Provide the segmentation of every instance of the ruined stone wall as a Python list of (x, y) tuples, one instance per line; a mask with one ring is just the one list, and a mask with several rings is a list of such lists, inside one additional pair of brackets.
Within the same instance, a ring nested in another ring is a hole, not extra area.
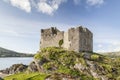
[(61, 39), (65, 40), (64, 41), (64, 45), (63, 43), (62, 47), (68, 50), (79, 52), (84, 51), (93, 51), (93, 36), (92, 32), (91, 32), (86, 28), (81, 27), (73, 28), (69, 29), (67, 32), (63, 32), (62, 30), (62, 32), (57, 29), (52, 27), (53, 28), (45, 29), (41, 30), (41, 37), (40, 48), (50, 47), (54, 46), (58, 47), (59, 46), (58, 44)]
[(50, 47), (54, 46), (58, 47), (59, 46), (58, 42), (59, 44), (59, 40), (63, 39), (64, 35), (64, 32), (62, 32), (58, 30), (57, 29), (52, 27), (53, 28), (41, 30), (41, 35), (40, 48)]
[(92, 37), (93, 34), (86, 28), (80, 27), (76, 27), (78, 28), (72, 28), (67, 31), (69, 32), (65, 32), (64, 35), (64, 48), (69, 50), (78, 52), (85, 51), (93, 51), (93, 35)]
[(63, 47), (68, 50), (70, 45), (70, 42), (68, 38), (68, 32), (64, 32), (64, 40), (63, 38), (64, 42)]
[(68, 50), (75, 51), (77, 51), (78, 53), (79, 49), (79, 32), (76, 28), (72, 28), (68, 30), (68, 37), (69, 45)]

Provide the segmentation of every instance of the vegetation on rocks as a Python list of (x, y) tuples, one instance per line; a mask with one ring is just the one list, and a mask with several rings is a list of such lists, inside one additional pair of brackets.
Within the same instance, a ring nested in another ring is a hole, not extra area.
[[(63, 48), (59, 47), (49, 47), (41, 49), (41, 52), (38, 52), (34, 57), (34, 61), (32, 61), (28, 67), (27, 71), (26, 71), (23, 73), (21, 73), (9, 76), (4, 79), (7, 80), (11, 80), (15, 78), (15, 80), (62, 80), (64, 79), (71, 80), (69, 79), (74, 80), (120, 80), (120, 58), (113, 59), (109, 57), (105, 56), (95, 53), (90, 53), (86, 52), (76, 53), (78, 52), (64, 50)], [(24, 79), (21, 79), (21, 76), (25, 76)]]

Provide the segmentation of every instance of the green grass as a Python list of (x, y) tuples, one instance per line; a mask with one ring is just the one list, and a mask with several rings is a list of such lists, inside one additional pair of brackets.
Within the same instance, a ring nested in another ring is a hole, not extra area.
[(13, 75), (11, 75), (9, 76), (4, 78), (4, 80), (44, 80), (48, 75), (36, 72), (37, 73), (21, 73)]

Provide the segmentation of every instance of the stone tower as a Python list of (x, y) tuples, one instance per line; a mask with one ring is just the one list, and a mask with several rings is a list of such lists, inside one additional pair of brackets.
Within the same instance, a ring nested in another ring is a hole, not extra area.
[(58, 44), (61, 39), (63, 39), (64, 43), (62, 46), (64, 48), (71, 51), (81, 52), (82, 51), (92, 52), (93, 50), (93, 35), (91, 31), (86, 28), (83, 28), (81, 25), (80, 27), (75, 28), (71, 28), (66, 32), (60, 31), (57, 29), (58, 28), (52, 27), (48, 29), (41, 29), (41, 35), (40, 48), (50, 47), (54, 46), (58, 47), (59, 46)]

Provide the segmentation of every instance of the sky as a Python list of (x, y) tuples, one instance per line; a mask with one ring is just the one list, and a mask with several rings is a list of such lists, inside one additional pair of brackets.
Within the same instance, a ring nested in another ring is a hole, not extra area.
[(0, 0), (0, 47), (6, 48), (12, 50), (19, 52), (30, 53), (35, 53), (39, 50), (40, 36), (40, 29), (42, 29), (52, 27), (56, 27), (61, 30), (66, 31), (70, 28), (73, 27), (77, 27), (81, 25), (84, 27), (86, 27), (93, 32), (94, 39), (93, 43), (94, 47), (94, 52), (109, 52), (120, 51), (120, 4), (119, 6), (120, 0)]

